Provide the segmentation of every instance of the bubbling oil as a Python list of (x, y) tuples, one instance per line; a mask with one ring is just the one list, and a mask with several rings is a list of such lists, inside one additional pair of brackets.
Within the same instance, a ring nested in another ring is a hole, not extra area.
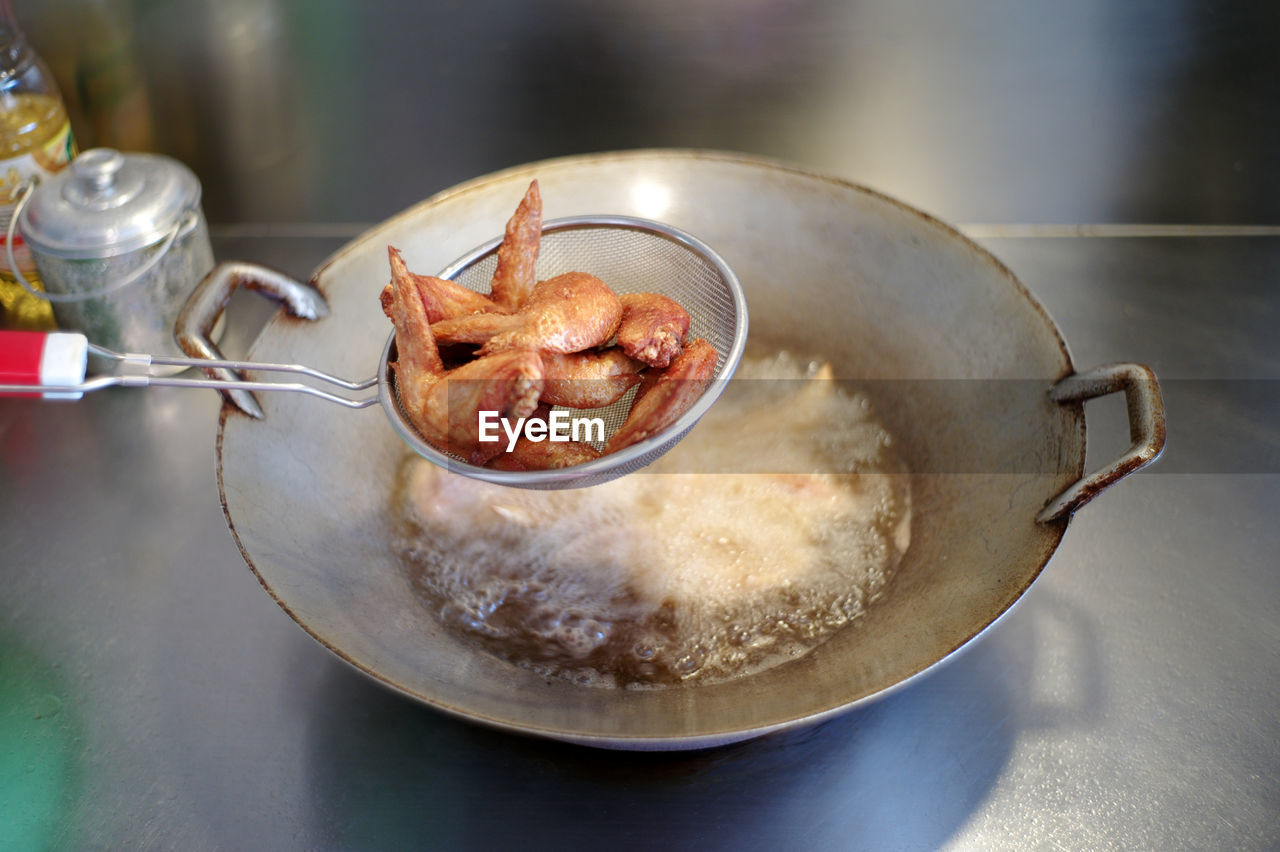
[(679, 445), (648, 469), (593, 488), (558, 491), (511, 490), (452, 474), (418, 458), (406, 460), (392, 499), (400, 521), (399, 547), (420, 597), (448, 628), (482, 643), (489, 651), (540, 673), (594, 686), (659, 687), (688, 681), (711, 682), (755, 672), (801, 655), (862, 614), (890, 580), (910, 538), (910, 497), (905, 469), (865, 397), (840, 387), (827, 368), (783, 354), (770, 358), (746, 358), (722, 398)]

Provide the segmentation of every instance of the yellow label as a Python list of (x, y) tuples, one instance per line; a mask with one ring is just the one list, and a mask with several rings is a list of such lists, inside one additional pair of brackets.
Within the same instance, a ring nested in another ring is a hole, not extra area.
[[(11, 273), (6, 254), (2, 251), (15, 204), (23, 186), (33, 177), (44, 178), (58, 172), (69, 163), (75, 152), (75, 146), (69, 121), (64, 121), (63, 125), (43, 144), (26, 153), (0, 161), (0, 275)], [(14, 250), (21, 271), (28, 277), (34, 274), (34, 265), (20, 234), (15, 233)]]
[(76, 148), (71, 130), (71, 126), (68, 119), (49, 141), (40, 147), (37, 159), (44, 170), (51, 174), (64, 168), (74, 157), (76, 153)]
[[(53, 329), (54, 320), (51, 304), (46, 300), (30, 295), (18, 283), (9, 262), (6, 248), (7, 234), (18, 195), (25, 183), (33, 177), (44, 178), (61, 170), (75, 157), (76, 149), (69, 121), (64, 118), (61, 127), (43, 143), (22, 154), (0, 161), (0, 327), (31, 329)], [(13, 250), (18, 269), (35, 289), (42, 289), (32, 256), (21, 235), (15, 232)]]

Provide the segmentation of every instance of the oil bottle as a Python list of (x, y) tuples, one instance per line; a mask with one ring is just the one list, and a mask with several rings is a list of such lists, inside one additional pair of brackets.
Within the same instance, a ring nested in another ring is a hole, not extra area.
[[(67, 113), (50, 70), (26, 41), (16, 22), (9, 0), (0, 0), (0, 328), (51, 329), (55, 325), (50, 303), (27, 293), (17, 282), (3, 251), (5, 238), (15, 205), (24, 186), (34, 177), (44, 177), (63, 169), (75, 155), (75, 146)], [(30, 253), (15, 233), (14, 252), (20, 269), (29, 282), (39, 288), (38, 275)]]

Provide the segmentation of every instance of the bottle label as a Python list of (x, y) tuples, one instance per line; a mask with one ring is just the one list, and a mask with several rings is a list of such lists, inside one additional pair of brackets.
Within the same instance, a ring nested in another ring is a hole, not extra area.
[[(75, 155), (76, 149), (68, 120), (48, 141), (39, 147), (15, 157), (0, 161), (0, 278), (14, 280), (5, 249), (7, 234), (14, 208), (24, 186), (32, 177), (45, 178), (65, 168)], [(20, 270), (27, 279), (34, 280), (36, 272), (31, 253), (19, 233), (15, 231), (13, 250)]]

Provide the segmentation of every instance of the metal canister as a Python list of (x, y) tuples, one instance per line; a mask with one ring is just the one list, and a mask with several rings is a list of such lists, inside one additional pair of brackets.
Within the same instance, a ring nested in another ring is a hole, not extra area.
[(201, 205), (201, 186), (193, 172), (181, 163), (161, 155), (126, 154), (103, 148), (82, 152), (68, 168), (37, 185), (17, 214), (17, 226), (32, 252), (59, 327), (84, 333), (92, 342), (116, 351), (155, 354), (181, 354), (173, 339), (174, 322), (189, 293), (215, 264)]

